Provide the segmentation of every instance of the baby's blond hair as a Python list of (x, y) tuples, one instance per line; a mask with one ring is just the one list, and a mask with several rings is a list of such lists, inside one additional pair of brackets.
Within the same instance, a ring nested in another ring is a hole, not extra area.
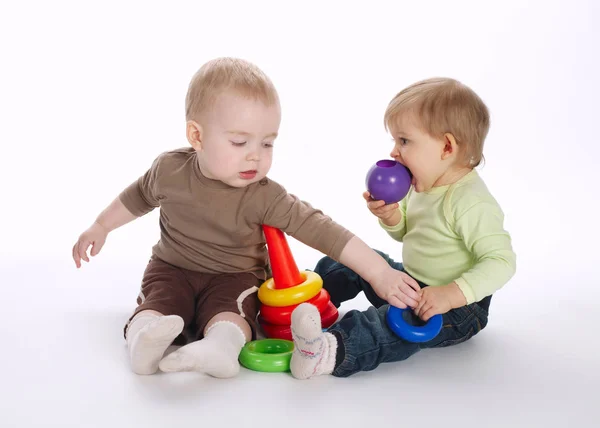
[(210, 107), (218, 95), (230, 89), (241, 95), (261, 100), (269, 105), (279, 102), (278, 94), (272, 82), (266, 74), (254, 64), (239, 58), (224, 57), (214, 59), (204, 64), (195, 74), (191, 80), (186, 97), (185, 104), (186, 121), (191, 120), (197, 120), (200, 114)]
[(490, 120), (488, 108), (477, 94), (471, 89), (462, 83), (450, 78), (431, 78), (413, 84), (398, 93), (390, 102), (385, 112), (384, 119), (384, 126), (389, 133), (391, 126), (399, 123), (402, 115), (411, 114), (423, 131), (435, 138), (442, 138), (447, 133), (453, 134), (460, 149), (461, 160), (467, 165), (473, 167), (479, 165), (483, 157), (483, 151), (484, 141), (489, 130)]

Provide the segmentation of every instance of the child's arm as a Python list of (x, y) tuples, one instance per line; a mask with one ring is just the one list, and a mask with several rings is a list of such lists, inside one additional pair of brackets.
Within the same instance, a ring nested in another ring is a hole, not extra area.
[(260, 224), (265, 224), (279, 229), (309, 246), (325, 254), (347, 266), (371, 284), (378, 296), (396, 306), (404, 309), (407, 305), (415, 307), (419, 299), (418, 291), (420, 288), (417, 282), (405, 273), (393, 269), (379, 254), (348, 230), (335, 222), (321, 211), (314, 208), (294, 195), (288, 194), (282, 186), (270, 180), (269, 185), (262, 188), (264, 200), (257, 202), (259, 206), (265, 207), (265, 214), (260, 220)]
[(490, 202), (479, 202), (470, 208), (456, 220), (455, 229), (472, 255), (475, 261), (474, 266), (454, 281), (463, 293), (468, 304), (472, 303), (492, 294), (506, 284), (514, 274), (516, 270), (516, 256), (513, 250), (509, 233), (503, 227), (504, 217), (503, 213), (498, 205)]
[(82, 233), (73, 247), (72, 254), (77, 268), (81, 268), (81, 260), (89, 262), (87, 251), (92, 246), (90, 255), (94, 256), (98, 254), (103, 246), (109, 233), (118, 228), (151, 211), (159, 205), (156, 188), (158, 172), (161, 157), (159, 156), (148, 171), (124, 190), (106, 209), (102, 211), (95, 221), (87, 230)]
[(506, 284), (514, 274), (516, 269), (516, 256), (512, 248), (510, 236), (503, 226), (504, 217), (499, 205), (489, 202), (479, 202), (471, 207), (455, 221), (455, 229), (472, 255), (475, 261), (473, 267), (464, 273), (452, 283), (436, 287), (427, 287), (421, 291), (421, 300), (414, 313), (426, 321), (433, 315), (445, 313), (452, 309), (476, 302), (492, 294)]
[(81, 268), (81, 260), (89, 262), (87, 252), (90, 246), (93, 246), (89, 255), (94, 256), (98, 254), (103, 246), (107, 236), (111, 231), (132, 221), (138, 217), (130, 212), (121, 201), (118, 196), (112, 202), (97, 218), (95, 222), (85, 231), (81, 234), (78, 240), (73, 247), (73, 258), (77, 268)]
[(370, 283), (377, 295), (392, 305), (402, 308), (409, 306), (413, 308), (417, 306), (420, 296), (418, 292), (420, 288), (417, 282), (407, 274), (394, 269), (377, 253), (356, 236), (354, 236), (348, 242), (341, 252), (339, 262), (347, 266), (363, 278)]

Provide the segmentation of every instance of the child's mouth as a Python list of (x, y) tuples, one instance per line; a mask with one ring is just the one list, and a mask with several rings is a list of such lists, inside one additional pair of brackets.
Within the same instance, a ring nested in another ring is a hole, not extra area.
[(252, 179), (256, 176), (257, 172), (256, 170), (247, 170), (249, 171), (240, 172), (239, 175), (242, 179), (247, 179), (245, 180)]

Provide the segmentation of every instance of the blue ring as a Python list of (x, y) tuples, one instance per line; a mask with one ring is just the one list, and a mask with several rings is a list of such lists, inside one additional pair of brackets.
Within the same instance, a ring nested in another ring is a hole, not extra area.
[(429, 319), (425, 325), (421, 326), (416, 326), (408, 324), (404, 319), (402, 315), (404, 311), (411, 310), (410, 308), (402, 309), (389, 305), (386, 314), (386, 320), (389, 327), (396, 335), (407, 341), (415, 343), (422, 343), (431, 340), (437, 336), (441, 330), (443, 321), (442, 319), (442, 315), (435, 315)]

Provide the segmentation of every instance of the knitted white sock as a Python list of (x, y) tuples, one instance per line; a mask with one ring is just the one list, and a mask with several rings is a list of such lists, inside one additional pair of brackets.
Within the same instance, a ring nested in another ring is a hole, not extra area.
[(140, 313), (134, 317), (127, 328), (126, 339), (129, 351), (131, 368), (136, 374), (147, 375), (155, 373), (158, 369), (158, 365), (166, 350), (173, 341), (182, 331), (184, 327), (184, 322), (182, 318), (176, 315), (162, 316), (151, 314), (146, 314)]
[(159, 364), (160, 369), (165, 372), (192, 371), (202, 372), (217, 378), (230, 378), (238, 374), (240, 370), (238, 359), (240, 352), (246, 341), (243, 330), (233, 322), (227, 321), (218, 321), (209, 327), (203, 339), (184, 346), (162, 359)]
[(291, 360), (290, 367), (292, 375), (298, 379), (307, 379), (314, 376), (332, 373), (335, 365), (337, 346), (337, 339), (332, 333), (322, 333), (321, 317), (317, 309), (314, 305), (306, 303), (302, 303), (292, 312), (291, 325), (294, 348)]

